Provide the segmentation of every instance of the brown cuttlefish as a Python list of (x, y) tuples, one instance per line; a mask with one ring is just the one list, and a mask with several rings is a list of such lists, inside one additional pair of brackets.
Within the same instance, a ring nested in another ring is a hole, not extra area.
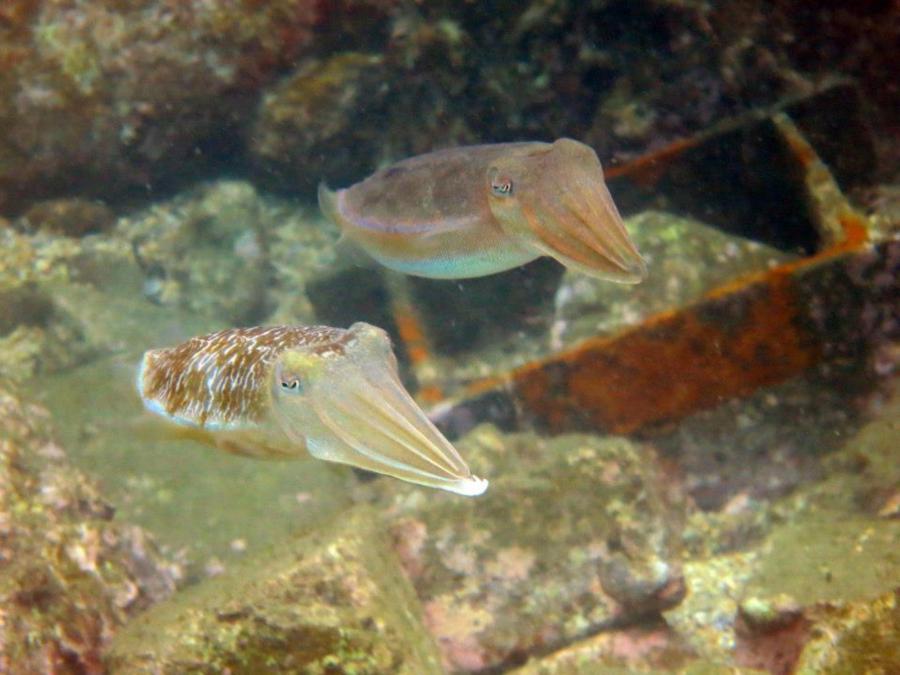
[(201, 441), (230, 452), (254, 457), (291, 458), (307, 455), (396, 477), (405, 481), (467, 495), (480, 495), (487, 487), (487, 481), (475, 477), (456, 450), (432, 423), (401, 384), (389, 337), (379, 328), (359, 321), (346, 330), (323, 326), (279, 326), (229, 329), (193, 339), (171, 348), (146, 351), (137, 375), (137, 387), (146, 409), (167, 421), (174, 435)]
[(404, 273), (433, 278), (460, 278), (484, 276), (519, 266), (541, 256), (550, 256), (566, 266), (592, 276), (625, 283), (638, 283), (646, 274), (646, 265), (630, 238), (605, 183), (599, 159), (591, 147), (565, 137), (552, 143), (530, 142), (483, 145), (447, 149), (403, 160), (348, 188), (334, 192), (320, 184), (318, 201), (323, 212), (341, 228), (343, 234), (383, 265)]

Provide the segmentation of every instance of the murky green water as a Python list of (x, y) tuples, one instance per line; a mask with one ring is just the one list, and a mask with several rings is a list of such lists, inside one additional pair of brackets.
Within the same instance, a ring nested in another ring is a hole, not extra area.
[[(205, 3), (15, 0), (0, 5), (0, 618), (0, 673), (511, 673), (541, 675), (628, 672), (900, 673), (900, 398), (897, 394), (900, 203), (893, 6), (884, 1), (851, 8), (744, 2), (315, 3), (304, 0)], [(267, 344), (266, 332), (233, 333), (208, 353), (189, 339), (225, 329), (316, 324), (336, 331), (276, 330), (292, 344)], [(146, 369), (137, 382), (143, 353), (180, 345), (189, 358)], [(247, 453), (297, 452), (301, 459), (275, 462), (221, 451), (215, 444)], [(302, 444), (341, 463), (307, 457)]]

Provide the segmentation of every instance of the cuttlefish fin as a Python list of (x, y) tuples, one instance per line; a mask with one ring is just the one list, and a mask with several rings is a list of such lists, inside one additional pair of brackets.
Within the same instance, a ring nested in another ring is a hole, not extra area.
[(141, 441), (151, 443), (177, 441), (187, 441), (198, 442), (213, 446), (217, 445), (210, 434), (198, 427), (175, 422), (146, 413), (139, 413), (125, 422), (129, 435)]
[(177, 422), (144, 413), (134, 416), (125, 423), (130, 435), (140, 441), (148, 443), (173, 442), (192, 442), (204, 444), (235, 455), (260, 459), (286, 459), (302, 456), (305, 447), (294, 442), (293, 446), (288, 446), (262, 433), (256, 429), (239, 429), (211, 432), (199, 426)]
[(352, 224), (341, 213), (337, 203), (338, 193), (329, 189), (323, 181), (318, 187), (318, 200), (320, 209), (325, 216), (339, 228), (340, 234), (334, 248), (336, 258), (340, 266), (347, 266), (367, 268), (377, 268), (377, 263), (364, 247), (347, 235), (348, 227)]
[(318, 186), (317, 193), (319, 207), (323, 214), (343, 230), (345, 221), (337, 205), (337, 192), (330, 189), (324, 182), (320, 182)]

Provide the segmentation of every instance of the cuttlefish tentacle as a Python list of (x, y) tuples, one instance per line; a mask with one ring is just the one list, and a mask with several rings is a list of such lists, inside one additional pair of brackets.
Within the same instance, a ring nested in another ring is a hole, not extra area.
[[(582, 225), (587, 245), (596, 250), (601, 256), (608, 257), (617, 267), (628, 273), (634, 272), (634, 266), (642, 277), (645, 273), (644, 262), (630, 238), (625, 228), (618, 211), (605, 185), (601, 185), (597, 191), (602, 193), (598, 199), (583, 196), (576, 201), (569, 192), (562, 194), (561, 201), (578, 222)], [(602, 236), (597, 233), (597, 227), (592, 223), (606, 223)], [(587, 214), (583, 213), (582, 209), (587, 210)], [(600, 204), (604, 207), (601, 213)]]
[[(408, 425), (403, 424), (403, 413), (396, 407), (386, 405), (376, 398), (386, 388), (382, 386), (373, 397), (369, 391), (364, 397), (351, 392), (335, 391), (328, 399), (315, 402), (319, 415), (332, 430), (351, 446), (365, 448), (373, 438), (386, 439), (391, 445), (395, 444), (410, 454), (410, 460), (403, 463), (414, 471), (425, 472), (412, 466), (424, 463), (431, 472), (452, 473), (457, 467), (448, 466), (446, 462), (441, 462), (416, 448), (416, 444), (427, 446), (431, 444), (431, 440), (421, 435), (415, 439), (409, 432)], [(385, 461), (394, 462), (391, 458), (385, 456)], [(367, 456), (373, 457), (371, 453), (366, 451)]]
[(189, 433), (176, 434), (216, 446), (227, 451), (259, 457), (294, 457), (308, 454), (321, 459), (350, 465), (465, 495), (481, 494), (488, 482), (474, 476), (456, 450), (432, 423), (401, 384), (389, 339), (384, 331), (361, 322), (346, 330), (323, 327), (282, 327), (232, 329), (194, 339), (176, 347), (146, 352), (136, 383), (147, 410)]
[(569, 138), (551, 143), (516, 143), (472, 146), (443, 150), (403, 160), (346, 189), (334, 193), (321, 185), (318, 198), (323, 213), (337, 224), (346, 238), (355, 242), (381, 264), (405, 273), (436, 278), (460, 278), (481, 276), (511, 269), (545, 254), (586, 274), (625, 283), (636, 283), (646, 275), (646, 265), (633, 244), (604, 181), (602, 168), (593, 149)]
[[(441, 443), (435, 428), (425, 435), (415, 429), (412, 433), (401, 420), (407, 419), (405, 411), (392, 405), (373, 404), (371, 396), (361, 397), (348, 397), (337, 400), (317, 402), (318, 413), (324, 422), (344, 444), (354, 465), (405, 480), (463, 494), (479, 494), (485, 490), (486, 483), (472, 476), (448, 442)], [(345, 461), (339, 447), (332, 444), (326, 451), (332, 461)], [(313, 447), (310, 451), (316, 455), (317, 449)], [(455, 465), (454, 456), (462, 466)], [(403, 457), (396, 451), (402, 449)]]
[[(423, 431), (415, 425), (409, 416), (398, 412), (417, 406), (410, 396), (391, 396), (392, 393), (405, 394), (398, 382), (392, 382), (394, 391), (389, 392), (385, 399), (376, 398), (368, 399), (373, 401), (373, 414), (369, 419), (374, 429), (386, 435), (391, 440), (401, 444), (433, 470), (450, 474), (462, 474), (465, 470), (465, 465), (451, 445), (445, 442), (440, 444), (440, 453), (427, 454), (417, 448), (429, 447), (437, 436), (434, 427), (427, 418), (421, 417), (412, 418), (415, 422), (427, 424), (427, 428)], [(351, 398), (358, 403), (365, 403), (366, 399), (358, 394), (352, 394)], [(384, 387), (378, 387), (380, 393), (384, 393)]]
[(379, 438), (384, 437), (388, 446), (396, 443), (408, 449), (411, 453), (404, 465), (420, 473), (434, 476), (444, 483), (449, 475), (457, 480), (468, 475), (468, 468), (451, 444), (444, 438), (424, 414), (413, 414), (420, 409), (400, 382), (395, 373), (373, 370), (352, 390), (343, 396), (339, 388), (332, 389), (330, 396), (318, 400), (316, 404), (325, 407), (332, 399), (336, 405), (329, 406), (333, 417), (342, 412), (342, 426), (361, 442), (370, 437), (364, 430)]
[[(543, 205), (522, 205), (521, 210), (527, 224), (538, 240), (534, 244), (548, 255), (579, 271), (597, 275), (602, 271), (605, 278), (625, 283), (637, 283), (646, 273), (645, 264), (628, 239), (616, 236), (616, 228), (609, 228), (601, 238), (597, 236), (590, 222), (576, 209), (570, 209), (565, 213), (551, 214)], [(563, 223), (564, 227), (547, 226), (547, 223)], [(570, 200), (563, 198), (561, 204)]]

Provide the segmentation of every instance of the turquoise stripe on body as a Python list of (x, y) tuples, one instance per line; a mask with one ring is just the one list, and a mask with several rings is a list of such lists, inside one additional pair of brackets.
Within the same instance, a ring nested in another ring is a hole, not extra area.
[(387, 267), (405, 274), (430, 278), (445, 279), (465, 278), (486, 276), (520, 266), (539, 257), (539, 253), (507, 247), (495, 250), (484, 251), (468, 255), (440, 257), (425, 259), (415, 259), (387, 257), (367, 248), (368, 253), (380, 263)]

